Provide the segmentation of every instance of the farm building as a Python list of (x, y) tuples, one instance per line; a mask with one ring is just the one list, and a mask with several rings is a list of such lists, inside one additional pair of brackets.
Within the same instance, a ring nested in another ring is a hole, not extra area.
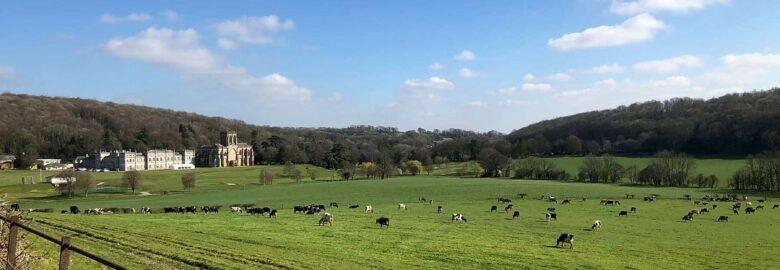
[(16, 159), (17, 158), (13, 155), (0, 155), (0, 169), (13, 169), (14, 167), (14, 163)]
[(54, 176), (50, 176), (45, 178), (46, 179), (45, 182), (51, 184), (55, 186), (59, 186), (59, 185), (68, 183), (69, 182), (75, 182), (75, 177), (62, 177)]
[(73, 164), (67, 163), (52, 163), (45, 165), (43, 168), (48, 171), (59, 171), (67, 169), (70, 169), (74, 167)]
[(196, 167), (192, 164), (174, 164), (170, 165), (169, 169), (176, 170), (190, 169), (194, 169)]

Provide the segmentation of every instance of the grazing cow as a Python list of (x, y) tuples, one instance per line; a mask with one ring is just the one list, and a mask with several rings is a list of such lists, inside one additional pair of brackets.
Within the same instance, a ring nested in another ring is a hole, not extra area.
[(503, 198), (498, 198), (497, 201), (501, 203), (510, 203), (512, 202), (511, 199)]
[(277, 209), (273, 209), (270, 211), (269, 218), (276, 218), (277, 216)]
[(141, 209), (141, 213), (144, 214), (150, 214), (152, 213), (152, 209), (148, 207), (142, 207)]
[(582, 197), (582, 202), (585, 202), (587, 199), (588, 198)]
[(546, 211), (551, 212), (555, 212), (556, 210), (556, 208), (553, 208), (551, 207), (546, 209), (548, 210)]
[(756, 200), (760, 203), (764, 203), (766, 201), (764, 199), (763, 199)]
[(61, 210), (61, 214), (66, 214), (70, 212), (67, 210)]
[(76, 206), (70, 206), (70, 213), (73, 214), (79, 214), (80, 212), (79, 208)]
[(263, 208), (257, 207), (251, 207), (246, 209), (246, 212), (251, 215), (264, 215), (264, 213)]
[(745, 209), (745, 213), (747, 214), (751, 214), (755, 213), (755, 209), (752, 207), (746, 207)]
[(318, 225), (323, 226), (321, 225), (327, 224), (332, 227), (333, 217), (330, 213), (325, 213), (320, 219), (318, 223)]
[(574, 235), (569, 233), (562, 233), (558, 238), (556, 243), (556, 247), (560, 248), (561, 246), (562, 248), (562, 244), (567, 243), (570, 245), (570, 249), (573, 249)]
[(11, 211), (20, 211), (20, 205), (17, 203), (14, 203), (13, 205), (12, 203), (10, 207)]
[(553, 202), (557, 204), (558, 202), (557, 203), (557, 198), (552, 196), (551, 195), (548, 199), (549, 202)]
[(467, 222), (467, 220), (464, 215), (457, 213), (453, 213), (452, 216), (452, 222), (458, 221), (459, 222)]
[(185, 212), (190, 213), (191, 213), (195, 214), (197, 211), (197, 207), (193, 206), (189, 206), (184, 208)]
[(628, 216), (628, 211), (620, 211), (619, 214), (619, 216)]
[(562, 202), (562, 204), (569, 204), (570, 202), (570, 200), (568, 199), (564, 199)]
[(549, 212), (547, 213), (546, 213), (545, 217), (548, 222), (552, 220), (556, 220), (557, 222), (557, 214), (553, 212)]
[(520, 212), (518, 211), (514, 211), (512, 218), (513, 219), (519, 218), (520, 216)]
[(739, 213), (738, 209), (733, 209), (733, 214), (738, 215)]
[(709, 209), (707, 208), (703, 208), (700, 210), (699, 211), (700, 214), (709, 213)]
[[(293, 207), (294, 213), (304, 213), (306, 212), (306, 208), (303, 206), (295, 206)], [(248, 208), (247, 211), (249, 210)]]
[(752, 207), (752, 202), (746, 202), (746, 204), (748, 207)]
[(384, 225), (384, 227), (389, 228), (390, 223), (390, 219), (386, 217), (382, 216), (380, 218), (376, 219), (376, 225), (377, 223), (380, 227), (380, 230)]
[(496, 207), (498, 206), (493, 205), (492, 207), (491, 205), (490, 212), (496, 212), (498, 208)]
[(754, 209), (759, 210), (763, 210), (764, 209), (764, 205), (759, 205)]
[(602, 222), (599, 220), (595, 220), (593, 224), (591, 230), (594, 231), (600, 229), (601, 229), (602, 225)]
[(682, 221), (685, 222), (692, 222), (693, 216), (693, 215), (689, 213), (690, 214), (688, 214), (684, 216), (683, 215)]
[(230, 209), (231, 207), (231, 212), (236, 213), (234, 212), (242, 213), (243, 211), (244, 210), (240, 207), (236, 206), (231, 206)]
[(350, 205), (349, 208), (352, 209), (359, 208), (359, 205), (355, 204), (356, 205)]
[(637, 208), (635, 207), (631, 207), (630, 210), (631, 213), (636, 213), (637, 212)]
[(369, 212), (373, 213), (374, 211), (372, 206), (370, 205), (366, 205), (365, 207), (365, 211), (363, 212), (367, 213)]
[(713, 204), (712, 207), (712, 209), (716, 209), (717, 208), (717, 204)]
[(509, 212), (508, 211), (513, 209), (513, 204), (510, 204), (505, 207), (505, 212)]
[(728, 216), (720, 216), (717, 221), (718, 222), (728, 222)]
[(339, 207), (338, 203), (334, 202), (332, 202), (331, 201), (330, 206), (335, 208), (339, 208)]
[(775, 204), (773, 207), (773, 209), (777, 209), (780, 208), (780, 205), (779, 204)]
[(401, 203), (398, 204), (398, 209), (401, 210), (399, 209), (407, 210), (407, 206), (405, 204)]
[(443, 212), (443, 206), (439, 205), (437, 208), (437, 213), (440, 214)]

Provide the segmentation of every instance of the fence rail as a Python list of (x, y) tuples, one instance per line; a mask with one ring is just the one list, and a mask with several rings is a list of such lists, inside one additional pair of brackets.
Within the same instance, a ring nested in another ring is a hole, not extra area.
[(57, 238), (48, 235), (19, 222), (19, 216), (14, 216), (8, 217), (0, 215), (0, 219), (6, 221), (9, 227), (6, 263), (6, 269), (16, 269), (17, 260), (16, 259), (16, 251), (18, 243), (18, 229), (20, 228), (38, 236), (53, 243), (60, 245), (59, 270), (67, 270), (70, 263), (70, 252), (72, 251), (82, 255), (110, 268), (120, 270), (125, 270), (126, 268), (85, 250), (71, 245), (70, 241), (70, 237), (65, 236), (58, 240)]

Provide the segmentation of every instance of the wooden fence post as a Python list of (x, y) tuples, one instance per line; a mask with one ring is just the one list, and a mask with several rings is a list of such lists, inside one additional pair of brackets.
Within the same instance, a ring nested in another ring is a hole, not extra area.
[(70, 258), (69, 253), (70, 255), (70, 237), (64, 236), (66, 237), (62, 237), (59, 261), (59, 270), (67, 270), (69, 266)]
[(18, 216), (12, 216), (9, 220), (9, 236), (7, 248), (6, 269), (16, 269), (16, 253), (18, 237), (18, 226), (15, 224), (18, 220)]

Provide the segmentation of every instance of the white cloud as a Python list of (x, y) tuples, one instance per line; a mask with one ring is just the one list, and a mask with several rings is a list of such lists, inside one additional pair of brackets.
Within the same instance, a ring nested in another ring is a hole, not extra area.
[(488, 104), (486, 102), (482, 101), (472, 101), (468, 103), (469, 106), (474, 107), (480, 108), (485, 107), (487, 107)]
[(113, 23), (136, 22), (141, 22), (150, 21), (153, 17), (147, 13), (131, 13), (126, 16), (122, 17), (115, 16), (111, 14), (104, 14), (99, 17), (99, 21), (105, 23)]
[(772, 54), (750, 53), (745, 54), (730, 54), (723, 57), (722, 59), (725, 65), (730, 67), (753, 68), (767, 68), (767, 67), (780, 65), (780, 54)]
[(410, 89), (427, 91), (446, 90), (452, 89), (456, 86), (453, 83), (443, 78), (433, 76), (435, 77), (430, 77), (426, 79), (409, 79), (404, 82), (405, 86)]
[(166, 10), (166, 11), (161, 14), (166, 18), (166, 20), (173, 22), (176, 22), (181, 20), (181, 16), (175, 11), (171, 10)]
[(429, 64), (428, 69), (429, 69), (433, 71), (437, 71), (444, 70), (446, 67), (443, 65), (438, 63), (434, 63), (430, 65)]
[(656, 31), (660, 29), (665, 28), (665, 24), (648, 14), (641, 14), (630, 18), (618, 25), (600, 26), (586, 29), (582, 32), (572, 33), (566, 34), (556, 39), (550, 39), (547, 46), (565, 51), (567, 50), (614, 46), (624, 45), (652, 40)]
[(13, 68), (5, 66), (0, 65), (0, 79), (10, 79), (14, 78), (18, 75), (17, 71)]
[(665, 78), (663, 80), (659, 80), (651, 81), (651, 85), (657, 87), (686, 87), (691, 85), (691, 81), (687, 77), (681, 76), (673, 76)]
[(456, 60), (463, 61), (471, 61), (476, 59), (476, 56), (472, 51), (468, 50), (464, 50), (454, 57)]
[(739, 87), (744, 89), (777, 86), (777, 81), (772, 78), (777, 76), (767, 76), (771, 72), (780, 66), (780, 54), (765, 53), (746, 53), (744, 54), (730, 54), (722, 57), (722, 66), (708, 72), (703, 75), (703, 80), (708, 82), (719, 88), (730, 88)]
[(623, 71), (623, 67), (615, 63), (614, 63), (610, 65), (602, 65), (591, 68), (591, 69), (587, 71), (591, 73), (601, 74), (616, 73), (620, 73)]
[(233, 49), (237, 47), (237, 44), (233, 41), (232, 40), (223, 38), (219, 38), (218, 41), (218, 46), (223, 49), (228, 50), (229, 50)]
[(523, 81), (526, 82), (530, 82), (534, 80), (534, 75), (529, 73), (528, 73), (523, 76)]
[(268, 44), (275, 41), (273, 34), (284, 31), (292, 30), (294, 27), (294, 23), (291, 19), (281, 20), (274, 15), (260, 17), (242, 17), (236, 20), (225, 21), (218, 23), (213, 26), (222, 39), (251, 44)]
[(498, 94), (507, 95), (511, 95), (518, 94), (523, 92), (530, 93), (542, 93), (556, 91), (550, 84), (542, 83), (537, 84), (533, 83), (524, 83), (520, 86), (516, 86), (505, 88), (500, 89), (496, 91)]
[(468, 68), (463, 68), (459, 70), (459, 76), (463, 77), (464, 78), (473, 78), (477, 77), (477, 73), (472, 70)]
[(558, 73), (548, 76), (548, 80), (559, 81), (568, 81), (573, 79), (569, 74), (565, 73)]
[(689, 11), (700, 10), (710, 5), (723, 4), (729, 3), (729, 0), (637, 0), (629, 1), (613, 0), (610, 10), (614, 13), (624, 15), (633, 15), (643, 13), (651, 13), (668, 11), (671, 12), (685, 12)]
[(696, 67), (701, 66), (701, 61), (698, 57), (689, 55), (684, 55), (677, 57), (659, 60), (650, 61), (638, 63), (634, 65), (634, 68), (641, 71), (660, 73), (669, 73), (676, 72), (679, 68), (684, 67)]
[(151, 27), (133, 36), (114, 38), (105, 43), (103, 47), (107, 52), (118, 57), (145, 62), (177, 70), (185, 77), (210, 78), (216, 79), (226, 87), (245, 96), (266, 100), (294, 100), (298, 101), (309, 100), (312, 91), (297, 85), (291, 80), (279, 74), (275, 73), (261, 77), (257, 77), (250, 74), (243, 68), (231, 66), (202, 46), (197, 33), (194, 29), (178, 30)]

